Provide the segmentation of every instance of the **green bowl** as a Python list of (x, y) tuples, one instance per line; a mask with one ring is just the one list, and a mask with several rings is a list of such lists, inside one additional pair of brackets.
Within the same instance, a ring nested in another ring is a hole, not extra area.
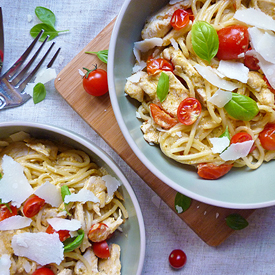
[(134, 42), (141, 40), (140, 34), (147, 17), (168, 3), (170, 1), (164, 0), (126, 0), (117, 18), (112, 34), (109, 48), (108, 67), (108, 71), (109, 91), (112, 105), (117, 121), (124, 136), (131, 148), (137, 156), (147, 168), (166, 184), (179, 192), (204, 203), (226, 208), (249, 209), (260, 208), (275, 205), (275, 183), (273, 173), (274, 160), (268, 163), (264, 163), (259, 169), (253, 171), (245, 168), (233, 169), (224, 177), (217, 180), (208, 180), (200, 179), (197, 174), (195, 168), (175, 162), (175, 161), (166, 157), (157, 146), (150, 146), (144, 139), (140, 127), (141, 123), (136, 117), (137, 103), (128, 96), (125, 96), (124, 87), (126, 82), (126, 78), (130, 77), (135, 60), (133, 53)]
[(135, 274), (137, 275), (142, 274), (142, 270), (145, 256), (145, 231), (143, 217), (139, 204), (132, 188), (128, 181), (125, 177), (122, 172), (109, 156), (92, 142), (73, 132), (49, 125), (16, 121), (10, 122), (0, 123), (0, 138), (4, 138), (19, 131), (23, 131), (28, 133), (35, 138), (44, 138), (56, 141), (61, 141), (68, 145), (72, 146), (77, 149), (85, 151), (95, 163), (107, 170), (109, 174), (117, 178), (122, 184), (119, 188), (125, 199), (124, 204), (128, 212), (129, 216), (128, 220), (121, 226), (123, 229), (123, 234), (118, 234), (114, 236), (113, 242), (121, 246), (121, 264), (122, 268), (121, 273), (123, 275)]

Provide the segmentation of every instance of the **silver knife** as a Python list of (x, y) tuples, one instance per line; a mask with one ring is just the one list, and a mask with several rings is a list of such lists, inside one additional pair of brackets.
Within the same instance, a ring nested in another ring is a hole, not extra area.
[(4, 31), (3, 22), (2, 9), (0, 6), (0, 76), (1, 74), (2, 69), (3, 65), (4, 51)]

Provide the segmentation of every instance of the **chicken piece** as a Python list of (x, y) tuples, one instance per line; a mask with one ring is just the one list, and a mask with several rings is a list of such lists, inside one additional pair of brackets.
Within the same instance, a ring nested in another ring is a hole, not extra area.
[(110, 252), (110, 257), (106, 259), (100, 259), (98, 264), (98, 268), (101, 273), (102, 271), (102, 274), (115, 275), (120, 275), (121, 266), (120, 259), (120, 246), (116, 244), (112, 244), (109, 246)]
[(25, 144), (24, 142), (16, 142), (4, 148), (5, 149), (1, 151), (0, 157), (2, 160), (2, 158), (5, 154), (10, 156), (14, 159), (27, 155), (31, 153), (34, 153), (34, 151), (30, 150)]
[[(96, 274), (100, 274), (98, 271), (98, 259), (91, 248), (88, 248), (84, 254), (83, 255), (83, 256), (87, 261), (89, 264), (91, 268), (91, 271)], [(74, 270), (74, 274), (79, 275), (91, 275), (82, 261), (79, 260), (76, 264)]]
[(73, 275), (73, 271), (69, 269), (64, 269), (60, 272), (56, 274), (58, 275)]
[(157, 37), (163, 38), (171, 29), (172, 28), (170, 23), (171, 19), (172, 16), (175, 10), (180, 9), (186, 9), (191, 6), (191, 2), (190, 0), (186, 0), (176, 4), (174, 5), (168, 5), (163, 8), (149, 18), (148, 19), (141, 33), (142, 39), (146, 39), (150, 38)]
[(124, 223), (124, 221), (121, 217), (121, 213), (120, 211), (119, 217), (116, 219), (115, 219), (111, 217), (110, 217), (105, 220), (104, 221), (104, 225), (105, 223), (108, 227), (110, 231), (110, 235), (111, 234), (117, 230), (117, 229), (120, 225)]
[(143, 101), (144, 93), (143, 89), (137, 84), (139, 83), (134, 83), (128, 80), (126, 83), (125, 87), (125, 91), (130, 97), (135, 99), (141, 102)]
[(159, 133), (153, 125), (148, 121), (149, 122), (143, 122), (143, 124), (141, 126), (141, 131), (142, 129), (144, 139), (149, 143), (153, 143), (158, 144), (159, 142)]

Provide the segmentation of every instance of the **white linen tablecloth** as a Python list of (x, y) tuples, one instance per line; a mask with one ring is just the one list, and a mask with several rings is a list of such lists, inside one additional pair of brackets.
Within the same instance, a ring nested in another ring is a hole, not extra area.
[[(143, 274), (155, 275), (170, 274), (228, 275), (249, 274), (247, 275), (275, 274), (275, 207), (257, 210), (248, 220), (250, 224), (245, 230), (237, 231), (218, 247), (214, 248), (207, 245), (162, 201), (155, 194), (93, 130), (66, 102), (55, 89), (52, 81), (47, 87), (47, 95), (44, 101), (36, 105), (30, 100), (24, 105), (17, 108), (0, 111), (0, 122), (18, 120), (45, 123), (63, 127), (78, 133), (90, 139), (109, 154), (121, 168), (131, 183), (139, 201), (143, 214), (146, 230), (147, 246)], [(36, 0), (1, 0), (4, 19), (5, 41), (5, 50), (4, 71), (10, 67), (26, 48), (32, 40), (29, 34), (31, 27), (39, 22), (34, 12), (36, 6), (43, 6), (52, 10), (56, 16), (56, 30), (70, 29), (68, 33), (61, 34), (53, 40), (56, 44), (55, 48), (62, 47), (61, 52), (54, 66), (57, 73), (105, 27), (118, 13), (124, 1), (120, 0)], [(187, 255), (187, 263), (183, 269), (176, 271), (169, 267), (168, 256), (172, 250), (178, 248), (182, 249)]]

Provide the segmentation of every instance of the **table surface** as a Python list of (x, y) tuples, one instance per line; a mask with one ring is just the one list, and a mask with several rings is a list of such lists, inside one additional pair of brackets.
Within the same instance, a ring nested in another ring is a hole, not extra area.
[[(120, 167), (132, 185), (140, 204), (143, 214), (146, 231), (146, 251), (143, 274), (201, 274), (205, 275), (270, 274), (275, 274), (275, 240), (274, 236), (275, 220), (275, 207), (256, 210), (248, 219), (249, 225), (246, 229), (237, 231), (219, 246), (214, 248), (207, 245), (144, 183), (106, 143), (67, 103), (56, 90), (52, 81), (46, 85), (47, 93), (45, 100), (35, 105), (31, 99), (21, 107), (12, 109), (2, 110), (0, 116), (0, 122), (20, 120), (43, 123), (64, 127), (90, 139), (109, 154)], [(3, 71), (7, 70), (23, 52), (32, 40), (29, 31), (38, 21), (34, 12), (36, 6), (43, 6), (52, 10), (56, 16), (56, 30), (63, 30), (70, 29), (68, 33), (63, 33), (54, 39), (56, 43), (55, 47), (62, 47), (61, 52), (53, 67), (59, 73), (72, 58), (79, 52), (113, 19), (117, 16), (124, 0), (79, 0), (75, 1), (69, 0), (53, 0), (49, 1), (43, 0), (20, 0), (14, 1), (2, 0), (1, 4), (4, 18), (5, 43), (5, 55)], [(170, 268), (168, 261), (169, 252), (177, 248), (182, 249), (187, 255), (187, 263), (183, 269), (176, 271)]]

